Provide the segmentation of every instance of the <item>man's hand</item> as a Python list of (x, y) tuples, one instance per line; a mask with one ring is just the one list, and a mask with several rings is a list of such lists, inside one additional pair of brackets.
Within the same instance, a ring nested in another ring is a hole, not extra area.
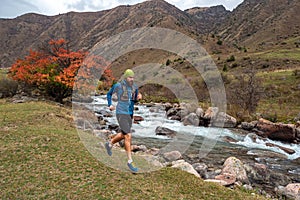
[(137, 100), (141, 100), (142, 98), (142, 94), (140, 93), (138, 93), (137, 98)]
[(116, 108), (112, 105), (109, 106), (110, 111), (114, 111), (115, 109)]

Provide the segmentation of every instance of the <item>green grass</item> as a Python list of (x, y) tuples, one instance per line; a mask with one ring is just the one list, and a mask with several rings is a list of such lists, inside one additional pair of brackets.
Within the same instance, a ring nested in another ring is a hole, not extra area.
[(271, 96), (267, 98), (262, 98), (259, 104), (257, 111), (268, 116), (277, 117), (277, 121), (281, 122), (292, 123), (294, 118), (300, 113), (300, 101), (299, 103), (300, 95), (299, 87), (300, 83), (300, 77), (295, 76), (293, 70), (283, 70), (281, 71), (265, 72), (257, 75), (263, 79), (263, 85), (265, 89), (265, 93), (271, 94)]
[(232, 190), (215, 184), (206, 183), (192, 175), (177, 169), (169, 168), (164, 168), (160, 170), (148, 173), (133, 174), (109, 168), (90, 154), (81, 141), (77, 132), (73, 125), (71, 113), (71, 109), (65, 108), (53, 103), (39, 102), (32, 102), (20, 104), (16, 104), (8, 103), (4, 100), (0, 100), (0, 183), (1, 199), (264, 199), (264, 198), (239, 189)]
[(251, 54), (251, 56), (258, 56), (262, 59), (285, 59), (300, 60), (300, 49), (298, 48), (295, 48), (291, 49), (276, 49), (263, 52), (262, 52)]
[(0, 80), (7, 77), (8, 69), (4, 69), (0, 68)]

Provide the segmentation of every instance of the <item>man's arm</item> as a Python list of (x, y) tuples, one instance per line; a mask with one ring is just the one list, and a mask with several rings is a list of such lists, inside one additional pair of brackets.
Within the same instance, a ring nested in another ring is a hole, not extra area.
[(138, 89), (135, 90), (135, 95), (133, 100), (134, 100), (135, 103), (142, 99), (142, 95), (143, 94), (139, 93)]
[(112, 96), (114, 92), (117, 92), (115, 91), (117, 83), (116, 85), (115, 83), (109, 91), (108, 90), (107, 97), (108, 106), (109, 108), (112, 104)]

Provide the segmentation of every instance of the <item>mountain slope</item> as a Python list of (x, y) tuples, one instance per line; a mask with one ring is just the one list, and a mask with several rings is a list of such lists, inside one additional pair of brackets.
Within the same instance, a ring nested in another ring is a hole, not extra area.
[(219, 6), (205, 7), (203, 8), (199, 7), (191, 8), (184, 11), (188, 13), (194, 17), (198, 24), (198, 27), (202, 29), (201, 32), (204, 33), (212, 32), (218, 27), (224, 23), (230, 13), (230, 11), (226, 10), (224, 6), (220, 5)]
[(300, 32), (300, 16), (298, 13), (300, 9), (300, 0), (246, 0), (236, 8), (229, 16), (225, 23), (219, 29), (219, 34), (225, 41), (245, 45), (250, 47), (264, 49), (282, 42), (290, 38), (299, 38)]
[[(69, 47), (73, 50), (78, 50), (80, 49), (89, 50), (98, 42), (111, 36), (127, 30), (148, 26), (149, 27), (160, 27), (169, 28), (183, 33), (199, 41), (212, 54), (222, 54), (221, 56), (226, 57), (237, 50), (236, 47), (244, 47), (250, 52), (260, 52), (268, 50), (271, 48), (283, 49), (296, 49), (300, 44), (300, 16), (298, 12), (300, 9), (300, 0), (246, 0), (231, 12), (226, 10), (223, 6), (216, 6), (208, 8), (193, 8), (183, 11), (168, 3), (162, 0), (150, 0), (131, 6), (119, 6), (113, 9), (96, 12), (92, 12), (78, 13), (74, 12), (53, 16), (46, 16), (35, 14), (28, 14), (12, 19), (0, 19), (0, 31), (1, 37), (0, 44), (2, 48), (0, 50), (0, 67), (9, 67), (18, 58), (22, 58), (28, 53), (29, 49), (35, 49), (51, 39), (56, 39), (63, 38), (70, 42)], [(216, 42), (224, 42), (221, 46)], [(218, 37), (210, 37), (208, 33), (211, 35)]]
[(78, 13), (72, 12), (51, 17), (34, 14), (27, 14), (14, 19), (0, 19), (1, 46), (0, 53), (1, 66), (8, 67), (16, 58), (25, 56), (30, 48), (35, 49), (45, 41), (53, 39), (63, 38), (70, 42), (70, 48), (74, 50), (83, 49), (91, 49), (97, 42), (126, 30), (147, 26), (152, 27), (161, 27), (168, 28), (179, 31), (196, 38), (197, 28), (197, 24), (190, 15), (170, 4), (162, 0), (153, 0), (130, 6), (119, 6), (114, 9), (90, 13)]

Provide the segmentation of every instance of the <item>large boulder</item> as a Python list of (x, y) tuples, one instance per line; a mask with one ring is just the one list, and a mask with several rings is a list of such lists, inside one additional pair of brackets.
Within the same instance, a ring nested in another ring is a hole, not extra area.
[(179, 119), (182, 119), (188, 115), (189, 115), (190, 112), (189, 111), (187, 108), (181, 108), (177, 113), (176, 115), (179, 117), (181, 118)]
[(234, 184), (236, 181), (236, 175), (234, 174), (227, 173), (223, 173), (221, 174), (216, 176), (215, 178), (216, 180), (220, 180), (221, 181), (220, 184), (226, 186)]
[(200, 121), (197, 115), (195, 114), (197, 113), (192, 113), (188, 114), (188, 115), (184, 117), (182, 121), (185, 126), (188, 125), (199, 126), (199, 123)]
[[(224, 177), (230, 177), (231, 179), (235, 179), (232, 177), (236, 177), (236, 181), (239, 181), (243, 183), (248, 184), (249, 182), (246, 171), (242, 162), (238, 159), (234, 157), (231, 157), (227, 158), (223, 165), (223, 167), (222, 171), (220, 175), (224, 175)], [(229, 176), (230, 175), (232, 176)]]
[(283, 194), (287, 196), (289, 198), (293, 198), (297, 200), (299, 200), (300, 198), (300, 183), (291, 183), (289, 184), (285, 187), (284, 192)]
[(166, 161), (171, 162), (175, 161), (182, 158), (182, 156), (180, 152), (178, 151), (170, 151), (172, 152), (167, 152), (163, 154), (163, 157)]
[(267, 120), (260, 118), (257, 124), (257, 130), (258, 130), (257, 134), (263, 137), (265, 137), (273, 140), (277, 140), (289, 142), (293, 142), (297, 141), (296, 134), (296, 129), (294, 125), (278, 123), (273, 123)]
[(257, 163), (253, 163), (255, 164), (248, 164), (244, 165), (244, 167), (248, 175), (249, 180), (254, 184), (264, 184), (275, 187), (281, 185), (287, 185), (291, 180), (288, 176), (274, 171), (269, 169), (268, 168), (265, 164)]
[(197, 172), (193, 167), (192, 165), (183, 160), (178, 160), (173, 162), (172, 163), (172, 168), (177, 168), (187, 172), (195, 175), (195, 176), (200, 178), (200, 176)]
[(201, 118), (200, 119), (200, 124), (206, 127), (210, 126), (211, 120), (215, 119), (219, 111), (220, 110), (216, 107), (209, 107), (205, 112)]
[(196, 114), (199, 118), (203, 117), (204, 113), (204, 110), (200, 107), (198, 107), (195, 112)]
[(205, 177), (205, 176), (207, 172), (208, 166), (204, 163), (195, 163), (192, 165), (194, 169), (198, 172), (201, 177)]
[(203, 119), (208, 120), (214, 119), (217, 115), (219, 111), (218, 107), (209, 107), (206, 111), (203, 116)]
[(241, 128), (245, 130), (249, 131), (253, 130), (256, 126), (257, 125), (257, 121), (253, 121), (249, 123), (247, 122), (242, 122), (241, 124)]
[(176, 115), (177, 115), (178, 111), (178, 108), (172, 108), (168, 109), (168, 111), (166, 112), (166, 116), (169, 117)]
[(233, 117), (223, 112), (219, 112), (216, 118), (211, 122), (212, 124), (212, 126), (219, 127), (229, 128), (233, 128), (236, 127), (237, 123), (237, 120)]

